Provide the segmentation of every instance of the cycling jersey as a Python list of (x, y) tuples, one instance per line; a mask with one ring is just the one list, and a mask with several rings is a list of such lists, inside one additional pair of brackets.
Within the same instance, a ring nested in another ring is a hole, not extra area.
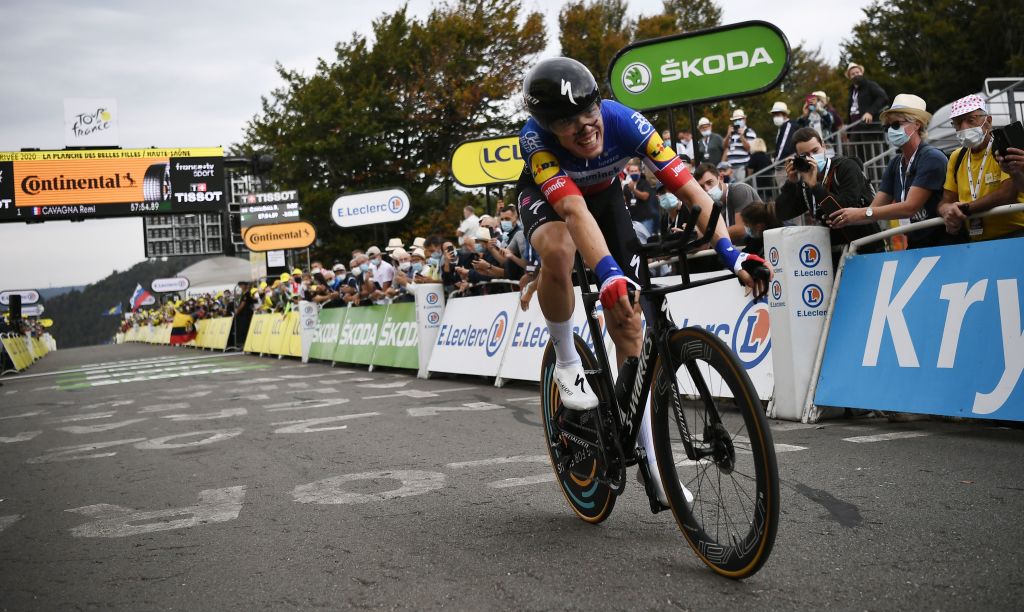
[(670, 147), (666, 145), (649, 121), (640, 113), (612, 100), (602, 100), (600, 108), (603, 124), (603, 151), (597, 158), (589, 160), (573, 156), (560, 145), (555, 135), (541, 128), (534, 119), (530, 118), (520, 132), (520, 150), (529, 172), (546, 200), (553, 203), (569, 195), (589, 195), (598, 193), (610, 187), (628, 160), (634, 157), (642, 158), (655, 175), (671, 192), (675, 192), (690, 180), (691, 176), (686, 166)]

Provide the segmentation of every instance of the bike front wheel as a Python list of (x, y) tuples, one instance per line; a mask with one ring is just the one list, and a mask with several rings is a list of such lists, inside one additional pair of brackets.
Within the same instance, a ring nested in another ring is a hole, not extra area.
[(656, 458), (673, 514), (684, 537), (702, 561), (722, 576), (739, 579), (752, 575), (761, 568), (772, 551), (779, 519), (779, 482), (773, 441), (759, 397), (736, 355), (717, 336), (697, 327), (673, 331), (668, 342), (668, 354), (659, 356), (654, 373), (652, 428)]

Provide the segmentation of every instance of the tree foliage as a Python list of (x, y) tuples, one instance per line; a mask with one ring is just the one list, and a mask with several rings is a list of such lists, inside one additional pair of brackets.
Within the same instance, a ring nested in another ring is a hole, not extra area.
[[(434, 7), (425, 21), (412, 18), (405, 7), (374, 21), (371, 38), (355, 35), (347, 42), (337, 43), (333, 61), (321, 60), (311, 76), (277, 66), (284, 85), (263, 100), (262, 110), (247, 125), (246, 146), (274, 151), (275, 164), (271, 177), (276, 184), (299, 190), (305, 216), (316, 225), (322, 245), (319, 255), (333, 258), (355, 246), (366, 247), (367, 229), (341, 230), (330, 221), (330, 204), (340, 195), (396, 186), (405, 188), (412, 198), (413, 212), (402, 228), (411, 227), (444, 203), (444, 188), (427, 192), (447, 177), (450, 152), (461, 140), (512, 130), (510, 98), (519, 88), (524, 69), (546, 44), (541, 14), (522, 14), (520, 0), (458, 0)], [(392, 234), (412, 238), (395, 227)]]
[(892, 97), (899, 93), (913, 93), (925, 99), (930, 109), (937, 109), (960, 97), (983, 90), (984, 79), (988, 77), (1021, 75), (1024, 71), (1024, 2), (993, 3), (979, 0), (876, 0), (864, 10), (864, 18), (854, 26), (851, 38), (843, 43), (841, 70), (851, 61), (864, 65), (866, 75), (880, 83)]
[(627, 4), (625, 0), (594, 0), (587, 2), (581, 0), (564, 5), (559, 15), (559, 41), (562, 55), (578, 60), (586, 66), (594, 75), (601, 87), (602, 96), (607, 97), (611, 95), (606, 79), (607, 72), (614, 55), (633, 40), (633, 23), (626, 18)]

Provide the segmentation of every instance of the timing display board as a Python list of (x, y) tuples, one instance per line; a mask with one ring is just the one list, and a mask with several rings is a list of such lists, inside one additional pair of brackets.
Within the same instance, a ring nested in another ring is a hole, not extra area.
[(300, 220), (300, 208), (297, 190), (250, 194), (243, 196), (239, 211), (240, 215), (240, 225), (243, 230), (251, 226), (292, 222)]
[(73, 219), (181, 213), (216, 212), (225, 210), (223, 149), (219, 147), (203, 148), (84, 150), (0, 152), (0, 222)]

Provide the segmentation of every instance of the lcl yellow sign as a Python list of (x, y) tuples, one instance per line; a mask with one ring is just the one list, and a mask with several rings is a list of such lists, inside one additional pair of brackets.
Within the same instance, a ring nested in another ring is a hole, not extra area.
[(316, 240), (316, 232), (314, 227), (306, 221), (298, 221), (298, 222), (253, 226), (246, 229), (243, 238), (246, 245), (251, 251), (260, 252), (275, 250), (298, 249), (310, 246)]
[(466, 187), (476, 187), (516, 182), (523, 170), (524, 164), (520, 151), (518, 135), (466, 141), (458, 145), (453, 152), (451, 166), (454, 179), (460, 184)]

